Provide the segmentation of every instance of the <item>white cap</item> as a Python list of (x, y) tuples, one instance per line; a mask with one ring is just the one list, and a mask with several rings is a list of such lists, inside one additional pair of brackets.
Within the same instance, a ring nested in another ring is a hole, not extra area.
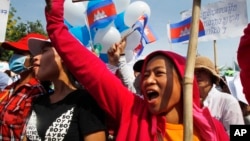
[(28, 42), (28, 46), (30, 53), (34, 56), (35, 56), (42, 53), (42, 50), (44, 46), (52, 46), (50, 40), (48, 39), (32, 38), (29, 38)]

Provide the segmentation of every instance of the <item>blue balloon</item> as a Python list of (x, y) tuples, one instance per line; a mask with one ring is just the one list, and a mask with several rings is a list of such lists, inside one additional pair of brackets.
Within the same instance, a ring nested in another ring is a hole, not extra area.
[(126, 12), (121, 12), (121, 13), (117, 15), (115, 20), (114, 21), (115, 26), (120, 33), (121, 33), (129, 28), (125, 23), (124, 20), (124, 13)]
[(81, 26), (73, 27), (69, 29), (70, 33), (72, 34), (86, 46), (88, 45), (90, 40), (90, 35), (88, 34), (90, 34), (88, 29), (86, 25), (85, 26)]
[(64, 23), (68, 28), (69, 29), (73, 27), (66, 19), (64, 19)]
[(106, 53), (100, 53), (100, 56), (99, 57), (103, 62), (108, 63), (108, 57)]

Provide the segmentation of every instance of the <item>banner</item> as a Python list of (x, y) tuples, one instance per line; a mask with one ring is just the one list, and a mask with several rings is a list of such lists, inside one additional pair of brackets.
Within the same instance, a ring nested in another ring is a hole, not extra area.
[[(177, 43), (185, 41), (188, 41), (190, 38), (191, 21), (193, 19), (190, 17), (180, 22), (176, 23), (169, 24), (167, 25), (168, 31), (171, 33), (167, 33), (171, 36), (169, 36), (172, 44), (173, 43)], [(204, 28), (203, 24), (201, 20), (199, 20), (199, 26), (198, 37), (204, 36), (205, 34)]]
[(5, 37), (7, 25), (9, 10), (10, 4), (10, 0), (0, 0), (0, 42), (4, 42), (5, 41)]
[[(247, 9), (247, 5), (246, 0), (223, 0), (225, 1), (220, 1), (206, 5), (201, 7), (201, 10), (200, 17), (204, 25), (206, 35), (202, 37), (199, 38), (199, 41), (204, 41), (215, 40), (224, 38), (235, 37), (243, 35), (243, 31), (246, 26), (247, 26), (248, 22)], [(192, 15), (192, 11), (191, 9), (181, 13), (181, 15), (182, 19), (186, 19)]]

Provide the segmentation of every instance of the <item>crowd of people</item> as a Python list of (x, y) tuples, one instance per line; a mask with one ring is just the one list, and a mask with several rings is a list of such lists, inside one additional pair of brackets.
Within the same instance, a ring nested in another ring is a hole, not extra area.
[[(94, 50), (90, 51), (71, 34), (64, 22), (64, 0), (46, 0), (45, 15), (47, 23), (46, 29), (49, 37), (36, 33), (30, 33), (16, 42), (5, 41), (0, 46), (14, 52), (9, 61), (0, 72), (0, 140), (7, 141), (47, 141), (51, 140), (78, 141), (151, 141), (179, 141), (184, 139), (184, 91), (183, 81), (185, 70), (186, 58), (179, 54), (171, 51), (158, 50), (151, 53), (144, 58), (135, 62), (132, 68), (128, 66), (125, 56), (126, 38), (117, 43), (113, 44), (107, 52), (108, 58), (108, 63), (103, 62), (96, 54)], [(250, 99), (250, 67), (247, 56), (250, 52), (250, 23), (245, 30), (240, 42), (238, 52), (238, 60), (240, 68), (240, 78), (247, 101), (243, 103), (232, 95), (227, 85), (216, 69), (214, 64), (207, 56), (197, 56), (195, 62), (192, 98), (193, 133), (192, 137), (193, 141), (229, 141), (230, 133), (230, 125), (242, 125), (250, 123), (247, 117), (250, 115), (250, 109), (248, 103)], [(84, 59), (78, 58), (84, 55)], [(226, 86), (226, 90), (221, 86)]]

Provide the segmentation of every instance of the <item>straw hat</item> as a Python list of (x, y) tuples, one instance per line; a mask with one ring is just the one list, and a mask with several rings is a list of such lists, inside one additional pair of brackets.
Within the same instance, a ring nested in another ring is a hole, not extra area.
[(216, 78), (216, 82), (214, 83), (218, 83), (220, 80), (220, 76), (217, 72), (215, 68), (215, 66), (213, 62), (208, 58), (203, 56), (197, 56), (195, 62), (195, 69), (199, 69), (202, 68), (207, 70)]

